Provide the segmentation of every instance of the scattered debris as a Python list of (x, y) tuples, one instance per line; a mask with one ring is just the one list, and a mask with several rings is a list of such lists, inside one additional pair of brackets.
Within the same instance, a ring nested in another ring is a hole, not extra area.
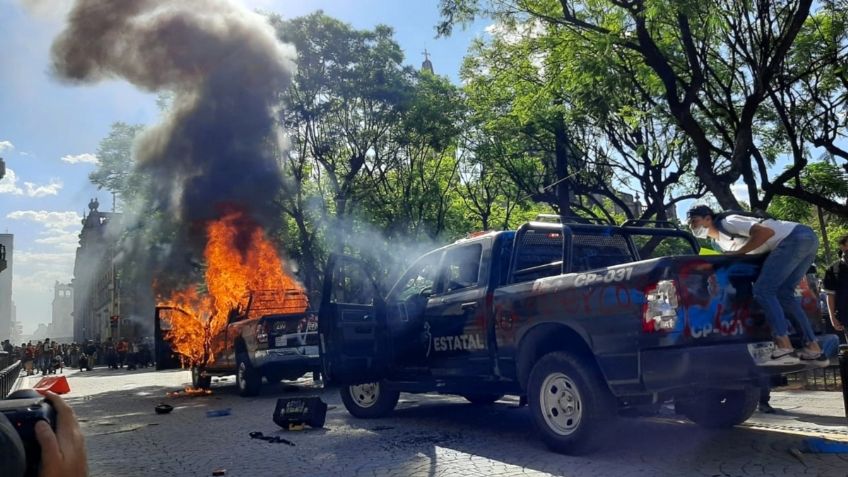
[(252, 439), (256, 439), (265, 441), (271, 443), (282, 443), (286, 444), (290, 446), (295, 446), (295, 443), (279, 436), (264, 436), (262, 432), (255, 431), (248, 434)]
[(207, 396), (212, 394), (212, 390), (205, 388), (194, 388), (189, 386), (180, 391), (167, 392), (166, 397), (172, 398), (184, 396), (190, 397), (203, 396)]
[(213, 476), (222, 476), (226, 475), (226, 469), (220, 468), (218, 469), (213, 470), (212, 475)]
[(146, 428), (147, 427), (156, 426), (160, 425), (157, 423), (148, 423), (144, 424), (131, 425), (126, 426), (113, 431), (91, 434), (91, 436), (100, 436), (116, 434), (131, 432)]
[(158, 414), (166, 414), (170, 413), (173, 409), (173, 406), (163, 403), (161, 403), (155, 407), (155, 412)]
[(795, 448), (791, 448), (787, 451), (793, 456), (803, 465), (806, 467), (807, 465), (805, 461), (804, 457), (800, 450)]
[(227, 416), (231, 415), (231, 408), (224, 408), (226, 409), (214, 410), (206, 411), (206, 417), (210, 418)]
[(369, 430), (374, 431), (380, 431), (391, 430), (395, 428), (392, 426), (376, 426), (372, 428)]
[(848, 454), (848, 443), (826, 439), (819, 437), (811, 437), (803, 440), (803, 452), (810, 453), (842, 454)]

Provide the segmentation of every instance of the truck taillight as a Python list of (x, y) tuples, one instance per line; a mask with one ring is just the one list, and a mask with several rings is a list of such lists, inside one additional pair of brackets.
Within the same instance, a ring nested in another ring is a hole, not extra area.
[(269, 331), (269, 322), (261, 322), (256, 325), (256, 331), (255, 335), (257, 343), (267, 343)]
[(678, 296), (675, 284), (673, 280), (663, 280), (645, 290), (645, 301), (643, 305), (643, 332), (661, 332), (674, 329), (677, 323), (677, 312), (679, 303)]

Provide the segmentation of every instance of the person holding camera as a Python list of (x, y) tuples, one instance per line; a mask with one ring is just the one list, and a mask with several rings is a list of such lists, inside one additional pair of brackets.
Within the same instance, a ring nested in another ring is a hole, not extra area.
[[(72, 409), (56, 393), (46, 392), (45, 399), (54, 409), (56, 418), (55, 431), (44, 419), (37, 422), (34, 429), (36, 439), (41, 449), (39, 477), (84, 477), (88, 474), (86, 449), (84, 439), (77, 420)], [(0, 413), (0, 475), (11, 477), (20, 477), (28, 474), (35, 475), (31, 469), (27, 469), (26, 457), (21, 437), (3, 413)]]

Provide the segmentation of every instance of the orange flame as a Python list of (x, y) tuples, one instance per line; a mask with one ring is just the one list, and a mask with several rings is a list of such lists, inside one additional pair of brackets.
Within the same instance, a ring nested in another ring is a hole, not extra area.
[(308, 306), (305, 293), (301, 285), (284, 271), (280, 257), (260, 226), (247, 217), (241, 210), (230, 209), (221, 218), (206, 224), (207, 240), (204, 254), (206, 262), (205, 281), (206, 293), (193, 286), (158, 299), (160, 307), (171, 307), (160, 314), (170, 328), (165, 334), (175, 352), (181, 355), (184, 365), (206, 366), (214, 362), (215, 356), (227, 345), (222, 332), (226, 329), (231, 313), (237, 313), (251, 320), (267, 314), (304, 312)]

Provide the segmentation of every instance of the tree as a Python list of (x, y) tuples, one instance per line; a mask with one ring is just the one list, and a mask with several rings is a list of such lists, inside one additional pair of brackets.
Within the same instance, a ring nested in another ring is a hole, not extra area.
[[(545, 202), (557, 210), (562, 210), (562, 194), (568, 194), (569, 208), (591, 215), (598, 209), (608, 220), (615, 220), (603, 197), (632, 219), (634, 213), (622, 197), (622, 189), (630, 189), (643, 196), (649, 205), (641, 218), (666, 219), (666, 207), (687, 198), (699, 197), (704, 191), (682, 179), (692, 172), (695, 154), (690, 141), (670, 124), (672, 119), (656, 105), (660, 92), (641, 88), (631, 81), (634, 76), (649, 74), (646, 67), (634, 63), (631, 53), (621, 50), (599, 55), (592, 51), (593, 45), (582, 36), (554, 25), (528, 18), (523, 22), (505, 22), (492, 30), (492, 40), (474, 44), (463, 71), (478, 136), (476, 143), (481, 156), (491, 152), (492, 162), (504, 170), (520, 189), (535, 200)], [(618, 62), (608, 62), (607, 55), (620, 55)], [(567, 192), (558, 189), (565, 183)]]
[(297, 139), (303, 141), (302, 149), (320, 170), (315, 169), (329, 188), (327, 216), (334, 221), (333, 250), (342, 252), (352, 228), (350, 216), (355, 207), (355, 185), (367, 162), (375, 158), (375, 149), (384, 140), (392, 125), (399, 121), (409, 101), (409, 69), (402, 66), (403, 54), (392, 36), (392, 28), (378, 25), (374, 30), (355, 30), (349, 25), (328, 17), (321, 11), (285, 22), (277, 17), (272, 19), (281, 40), (294, 44), (298, 52), (298, 69), (295, 79), (295, 86), (285, 102), (289, 110), (286, 122), (298, 131)]
[(145, 180), (144, 174), (138, 171), (133, 156), (133, 143), (140, 132), (145, 128), (141, 125), (131, 125), (120, 121), (112, 124), (109, 134), (99, 143), (97, 154), (98, 164), (95, 170), (89, 174), (89, 180), (101, 189), (105, 189), (115, 194), (124, 202), (129, 202), (137, 199), (143, 193)]
[[(619, 63), (628, 53), (636, 56), (649, 73), (633, 75), (632, 82), (638, 89), (647, 93), (645, 99), (662, 106), (691, 143), (695, 153), (695, 175), (726, 209), (740, 207), (729, 187), (741, 177), (747, 184), (755, 205), (765, 205), (777, 193), (818, 201), (830, 210), (844, 212), (840, 205), (806, 193), (803, 189), (786, 187), (787, 175), (769, 181), (769, 156), (761, 153), (760, 131), (776, 118), (765, 106), (779, 91), (796, 84), (803, 75), (784, 75), (784, 66), (800, 33), (816, 26), (808, 21), (813, 0), (795, 0), (740, 2), (729, 0), (601, 0), (569, 1), (527, 0), (514, 3), (476, 0), (441, 0), (443, 21), (438, 27), (441, 34), (449, 34), (453, 25), (467, 21), (481, 14), (490, 15), (503, 24), (543, 24), (585, 41), (572, 46), (605, 61)], [(790, 171), (789, 178), (805, 165), (804, 155), (794, 155), (796, 170)], [(844, 10), (845, 6), (826, 2), (826, 9)], [(760, 197), (757, 189), (761, 184), (768, 195)], [(840, 48), (831, 60), (844, 58)], [(661, 94), (657, 99), (653, 92), (658, 89)]]

